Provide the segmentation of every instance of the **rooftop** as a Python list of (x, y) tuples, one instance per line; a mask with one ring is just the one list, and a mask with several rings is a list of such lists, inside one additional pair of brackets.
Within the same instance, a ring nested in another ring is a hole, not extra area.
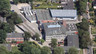
[(77, 15), (77, 11), (75, 10), (66, 10), (62, 9), (64, 10), (60, 9), (56, 10), (58, 9), (51, 9), (50, 12), (51, 12), (51, 16), (54, 17), (62, 17), (60, 18), (67, 17), (65, 18), (72, 17), (76, 17)]
[(68, 46), (70, 46), (74, 47), (79, 48), (79, 40), (78, 35), (69, 35), (68, 34), (67, 39)]
[(77, 26), (74, 24), (70, 24), (72, 23), (68, 24), (67, 25), (67, 31), (77, 31)]
[(36, 18), (34, 14), (33, 15), (33, 11), (32, 11), (30, 6), (24, 6), (26, 7), (22, 7), (22, 8), (24, 12), (24, 14), (27, 20), (29, 20), (31, 22), (35, 20), (36, 20)]
[(52, 20), (51, 16), (50, 15), (49, 10), (41, 9), (36, 9), (38, 10), (34, 10), (36, 11), (36, 15), (39, 21), (40, 20)]
[(43, 24), (46, 35), (61, 35), (66, 33), (66, 28), (64, 27), (65, 26), (58, 23), (45, 23)]
[(61, 0), (61, 2), (63, 9), (74, 9), (75, 8), (74, 5), (73, 0)]

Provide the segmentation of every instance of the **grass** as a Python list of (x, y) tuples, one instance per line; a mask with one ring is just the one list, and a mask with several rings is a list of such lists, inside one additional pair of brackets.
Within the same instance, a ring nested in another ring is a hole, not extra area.
[[(61, 6), (61, 4), (57, 3), (53, 3), (41, 2), (34, 2), (33, 5), (33, 9), (44, 9), (48, 8), (57, 9), (62, 7), (58, 7), (56, 6)], [(40, 6), (36, 7), (34, 7), (38, 4), (40, 4)]]
[(92, 27), (91, 30), (92, 34), (96, 34), (96, 27)]

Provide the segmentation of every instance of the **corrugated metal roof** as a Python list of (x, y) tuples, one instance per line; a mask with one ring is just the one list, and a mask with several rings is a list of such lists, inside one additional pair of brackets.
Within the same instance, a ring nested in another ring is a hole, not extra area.
[(63, 17), (61, 18), (66, 17), (76, 17), (77, 15), (77, 11), (75, 10), (64, 10), (58, 9), (60, 10), (50, 10), (52, 17)]

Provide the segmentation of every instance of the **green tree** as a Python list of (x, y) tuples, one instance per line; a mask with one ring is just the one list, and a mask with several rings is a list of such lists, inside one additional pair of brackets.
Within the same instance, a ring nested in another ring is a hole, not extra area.
[(25, 33), (24, 40), (26, 41), (30, 40), (28, 39), (31, 38), (31, 34), (28, 32), (23, 32)]
[(41, 48), (41, 54), (51, 54), (51, 51), (49, 47), (45, 46)]
[(18, 47), (13, 47), (11, 52), (9, 53), (12, 54), (22, 54), (22, 53), (19, 49), (18, 51)]
[(0, 30), (0, 43), (3, 43), (5, 41), (6, 37), (6, 32), (4, 30)]
[(64, 49), (60, 47), (56, 47), (55, 49), (54, 47), (54, 50), (53, 54), (64, 54)]
[(51, 39), (51, 47), (55, 48), (57, 45), (57, 39)]
[(10, 4), (10, 1), (8, 0), (0, 0), (0, 14), (2, 17), (6, 17), (10, 12), (10, 6), (11, 8)]
[(86, 12), (86, 7), (87, 3), (83, 1), (80, 0), (79, 3), (79, 10), (78, 10), (81, 15)]
[[(19, 17), (17, 13), (13, 12), (11, 12), (11, 15), (7, 17), (7, 22), (10, 23), (11, 23), (18, 24), (23, 22), (21, 18)], [(10, 21), (11, 21), (12, 22), (10, 22)]]
[(19, 0), (13, 0), (14, 4), (18, 4)]
[(68, 50), (68, 54), (78, 54), (78, 50), (75, 48), (73, 47)]
[(40, 41), (42, 45), (44, 43), (44, 39), (42, 39)]
[(32, 47), (34, 48), (31, 49), (31, 54), (41, 54), (41, 50), (37, 48)]
[(8, 52), (4, 46), (0, 46), (0, 54), (8, 54)]
[(87, 20), (85, 19), (83, 19), (81, 23), (77, 24), (77, 26), (79, 34), (78, 33), (79, 37), (79, 44), (81, 48), (86, 48), (91, 44), (91, 40), (89, 34), (89, 30), (88, 32), (89, 28), (89, 24)]
[(30, 42), (25, 42), (23, 43), (18, 45), (20, 51), (24, 53), (22, 54), (41, 54), (41, 51), (39, 47), (37, 47), (37, 45)]
[(0, 29), (2, 29), (8, 33), (12, 32), (14, 30), (12, 30), (10, 25), (7, 23), (1, 23)]
[(34, 34), (32, 38), (37, 41), (40, 41), (40, 37), (39, 39), (40, 36), (37, 32), (35, 35)]

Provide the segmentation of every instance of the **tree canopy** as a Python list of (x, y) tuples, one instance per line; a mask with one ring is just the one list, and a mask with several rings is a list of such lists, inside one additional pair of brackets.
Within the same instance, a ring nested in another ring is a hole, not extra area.
[(0, 30), (0, 43), (1, 43), (5, 42), (6, 36), (6, 32), (4, 30)]
[(45, 46), (41, 48), (41, 54), (51, 54), (51, 51), (49, 47)]
[(10, 2), (9, 0), (0, 0), (0, 15), (4, 17), (6, 17), (10, 12), (10, 7), (11, 9)]
[(68, 50), (68, 54), (78, 54), (78, 50), (75, 48), (73, 47)]
[(79, 37), (79, 44), (81, 48), (86, 48), (91, 44), (91, 40), (89, 34), (89, 24), (87, 20), (85, 19), (83, 19), (81, 23), (77, 24), (77, 26), (79, 34), (78, 33)]
[(56, 47), (55, 49), (54, 47), (54, 51), (53, 54), (64, 54), (64, 48), (60, 47)]
[(55, 48), (57, 45), (57, 39), (51, 39), (51, 47)]

